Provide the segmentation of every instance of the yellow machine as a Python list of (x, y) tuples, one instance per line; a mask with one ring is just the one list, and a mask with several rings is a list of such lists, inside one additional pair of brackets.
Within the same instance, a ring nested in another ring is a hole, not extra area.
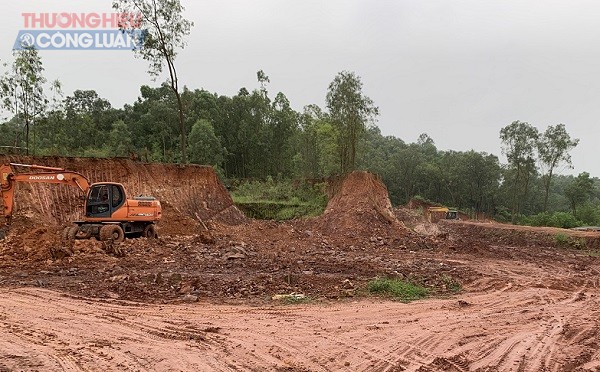
[(458, 213), (456, 210), (452, 210), (446, 207), (429, 207), (427, 211), (427, 218), (429, 222), (436, 222), (442, 219), (459, 219)]

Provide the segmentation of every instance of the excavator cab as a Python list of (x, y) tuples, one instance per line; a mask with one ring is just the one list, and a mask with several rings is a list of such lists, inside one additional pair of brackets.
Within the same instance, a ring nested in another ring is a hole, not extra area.
[(125, 191), (121, 184), (104, 183), (102, 184), (93, 184), (88, 192), (86, 201), (85, 216), (89, 218), (110, 218), (115, 211), (122, 207), (126, 200)]
[(456, 220), (460, 219), (458, 213), (458, 211), (454, 210), (449, 210), (446, 214), (445, 218), (451, 220)]

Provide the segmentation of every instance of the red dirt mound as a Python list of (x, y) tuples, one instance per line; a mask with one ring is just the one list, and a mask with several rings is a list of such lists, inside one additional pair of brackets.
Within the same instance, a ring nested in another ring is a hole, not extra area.
[[(229, 224), (241, 223), (246, 217), (234, 206), (233, 201), (212, 167), (191, 165), (183, 166), (171, 164), (150, 164), (135, 162), (125, 158), (109, 159), (50, 157), (0, 156), (0, 163), (15, 162), (25, 164), (35, 164), (62, 168), (81, 173), (92, 182), (110, 181), (122, 183), (131, 197), (138, 195), (150, 195), (158, 198), (164, 205), (164, 215), (159, 225), (160, 234), (192, 234), (204, 229), (201, 222), (213, 221)], [(39, 184), (30, 184), (20, 183), (16, 195), (15, 224), (23, 223), (32, 227), (62, 225), (81, 218), (83, 202), (79, 199), (80, 193), (74, 188), (61, 185)], [(20, 172), (29, 172), (24, 167)]]
[(341, 234), (357, 236), (369, 236), (391, 232), (403, 232), (407, 231), (403, 224), (394, 215), (386, 187), (378, 177), (368, 172), (362, 171), (355, 171), (345, 178), (338, 190), (330, 200), (323, 215), (315, 220), (320, 230), (327, 234)]

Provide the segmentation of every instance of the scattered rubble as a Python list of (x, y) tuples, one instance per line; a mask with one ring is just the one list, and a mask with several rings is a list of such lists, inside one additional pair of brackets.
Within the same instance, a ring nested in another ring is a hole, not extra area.
[[(71, 217), (79, 207), (76, 197), (66, 192), (33, 187), (18, 200), (19, 208), (10, 234), (0, 242), (0, 284), (6, 286), (37, 286), (84, 296), (150, 302), (243, 301), (256, 302), (271, 301), (274, 295), (295, 293), (316, 299), (339, 299), (356, 297), (372, 278), (390, 276), (419, 283), (439, 295), (454, 294), (458, 285), (466, 286), (479, 279), (477, 270), (451, 258), (465, 254), (487, 258), (521, 258), (525, 260), (549, 259), (553, 254), (541, 249), (534, 251), (506, 247), (552, 247), (552, 234), (527, 231), (516, 233), (474, 223), (428, 223), (415, 211), (402, 208), (392, 209), (385, 187), (377, 177), (367, 172), (354, 172), (339, 184), (324, 214), (316, 218), (283, 222), (248, 220), (241, 214), (211, 168), (142, 164), (123, 159), (113, 160), (44, 158), (15, 160), (65, 167), (83, 172), (95, 180), (122, 180), (131, 189), (158, 196), (163, 204), (165, 215), (159, 226), (159, 239), (128, 239), (121, 243), (84, 240), (66, 242), (60, 239), (61, 221), (57, 216), (63, 213)], [(68, 209), (51, 210), (52, 203), (64, 205)]]

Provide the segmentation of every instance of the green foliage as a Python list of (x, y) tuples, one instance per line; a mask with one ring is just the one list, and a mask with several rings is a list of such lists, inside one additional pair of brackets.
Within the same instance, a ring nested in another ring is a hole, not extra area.
[(134, 52), (145, 60), (149, 62), (149, 74), (156, 78), (162, 73), (165, 66), (167, 67), (169, 79), (169, 86), (176, 99), (176, 105), (178, 113), (178, 119), (181, 150), (181, 161), (187, 164), (187, 133), (184, 110), (175, 63), (178, 49), (183, 49), (186, 44), (186, 39), (194, 23), (183, 17), (184, 8), (178, 0), (113, 0), (112, 5), (117, 12), (123, 14), (141, 14), (140, 20), (141, 24), (131, 28), (128, 24), (119, 25), (123, 32), (135, 32), (136, 28), (144, 30), (143, 47), (135, 48)]
[(577, 220), (577, 218), (571, 214), (566, 212), (554, 212), (550, 221), (550, 226), (565, 228), (572, 228), (577, 227), (582, 225), (581, 221)]
[(520, 223), (532, 226), (543, 226), (563, 228), (567, 229), (581, 226), (584, 224), (570, 213), (566, 212), (557, 212), (551, 213), (547, 212), (543, 212), (532, 216), (524, 217)]
[(565, 128), (565, 124), (559, 124), (555, 126), (549, 126), (543, 134), (539, 138), (537, 143), (538, 157), (541, 164), (545, 171), (543, 176), (545, 196), (544, 201), (544, 211), (547, 210), (548, 201), (552, 177), (555, 169), (560, 163), (565, 163), (571, 167), (571, 157), (569, 153), (579, 143), (579, 139), (571, 139)]
[(337, 149), (340, 157), (341, 173), (347, 173), (355, 168), (356, 150), (358, 143), (366, 129), (367, 126), (373, 122), (380, 112), (371, 99), (363, 94), (361, 79), (353, 72), (341, 71), (330, 84), (326, 98), (327, 104), (330, 114), (331, 121), (336, 129), (336, 137)]
[(265, 181), (253, 181), (242, 183), (231, 192), (235, 203), (243, 209), (249, 217), (264, 219), (285, 220), (304, 217), (313, 217), (322, 214), (327, 204), (327, 198), (324, 192), (324, 186), (320, 184), (315, 186), (302, 182), (295, 182), (288, 180), (274, 181), (271, 177)]
[(334, 174), (339, 171), (339, 158), (336, 146), (337, 132), (325, 113), (316, 105), (310, 105), (304, 108), (304, 113), (299, 117), (301, 129), (299, 134), (297, 143), (298, 149), (294, 159), (294, 164), (298, 175), (309, 178), (318, 178)]
[(577, 207), (587, 202), (592, 194), (594, 187), (594, 181), (590, 177), (589, 173), (585, 172), (582, 172), (566, 187), (565, 192), (566, 197), (568, 198), (571, 205), (572, 211), (574, 215), (577, 215)]
[(222, 147), (220, 139), (216, 135), (213, 126), (208, 120), (203, 119), (199, 119), (192, 127), (188, 142), (189, 144), (189, 149), (190, 161), (193, 163), (209, 165), (220, 167), (223, 163), (225, 155), (225, 149)]
[(556, 235), (555, 233), (554, 239), (556, 243), (557, 244), (563, 246), (563, 245), (567, 245), (569, 241), (569, 237), (567, 234), (563, 233), (557, 233)]
[(299, 218), (314, 217), (323, 213), (324, 208), (320, 205), (302, 202), (282, 202), (262, 201), (254, 202), (242, 200), (238, 198), (234, 198), (234, 202), (241, 208), (248, 217), (259, 219), (264, 219), (281, 221)]
[(428, 290), (425, 288), (399, 279), (383, 278), (378, 278), (368, 282), (368, 290), (370, 293), (388, 296), (404, 302), (408, 302), (424, 298), (428, 296)]
[(109, 134), (108, 143), (107, 143), (111, 156), (121, 157), (125, 157), (130, 155), (134, 151), (132, 135), (131, 132), (127, 126), (122, 120), (119, 120), (112, 124), (112, 128)]
[[(10, 112), (23, 123), (25, 134), (24, 138), (26, 151), (29, 154), (30, 142), (30, 130), (34, 123), (34, 119), (46, 111), (49, 101), (44, 92), (44, 85), (47, 81), (43, 74), (44, 68), (38, 52), (34, 47), (13, 51), (14, 60), (8, 71), (0, 78), (0, 103), (2, 107)], [(10, 67), (6, 63), (4, 67)]]
[(526, 122), (515, 121), (500, 130), (500, 138), (502, 142), (502, 150), (509, 162), (505, 177), (511, 186), (509, 192), (511, 196), (511, 218), (515, 223), (517, 216), (521, 214), (529, 189), (531, 179), (536, 172), (535, 161), (535, 151), (539, 136), (538, 129)]
[(580, 207), (577, 211), (577, 218), (581, 221), (583, 225), (592, 226), (600, 226), (600, 206), (595, 205), (588, 203)]

